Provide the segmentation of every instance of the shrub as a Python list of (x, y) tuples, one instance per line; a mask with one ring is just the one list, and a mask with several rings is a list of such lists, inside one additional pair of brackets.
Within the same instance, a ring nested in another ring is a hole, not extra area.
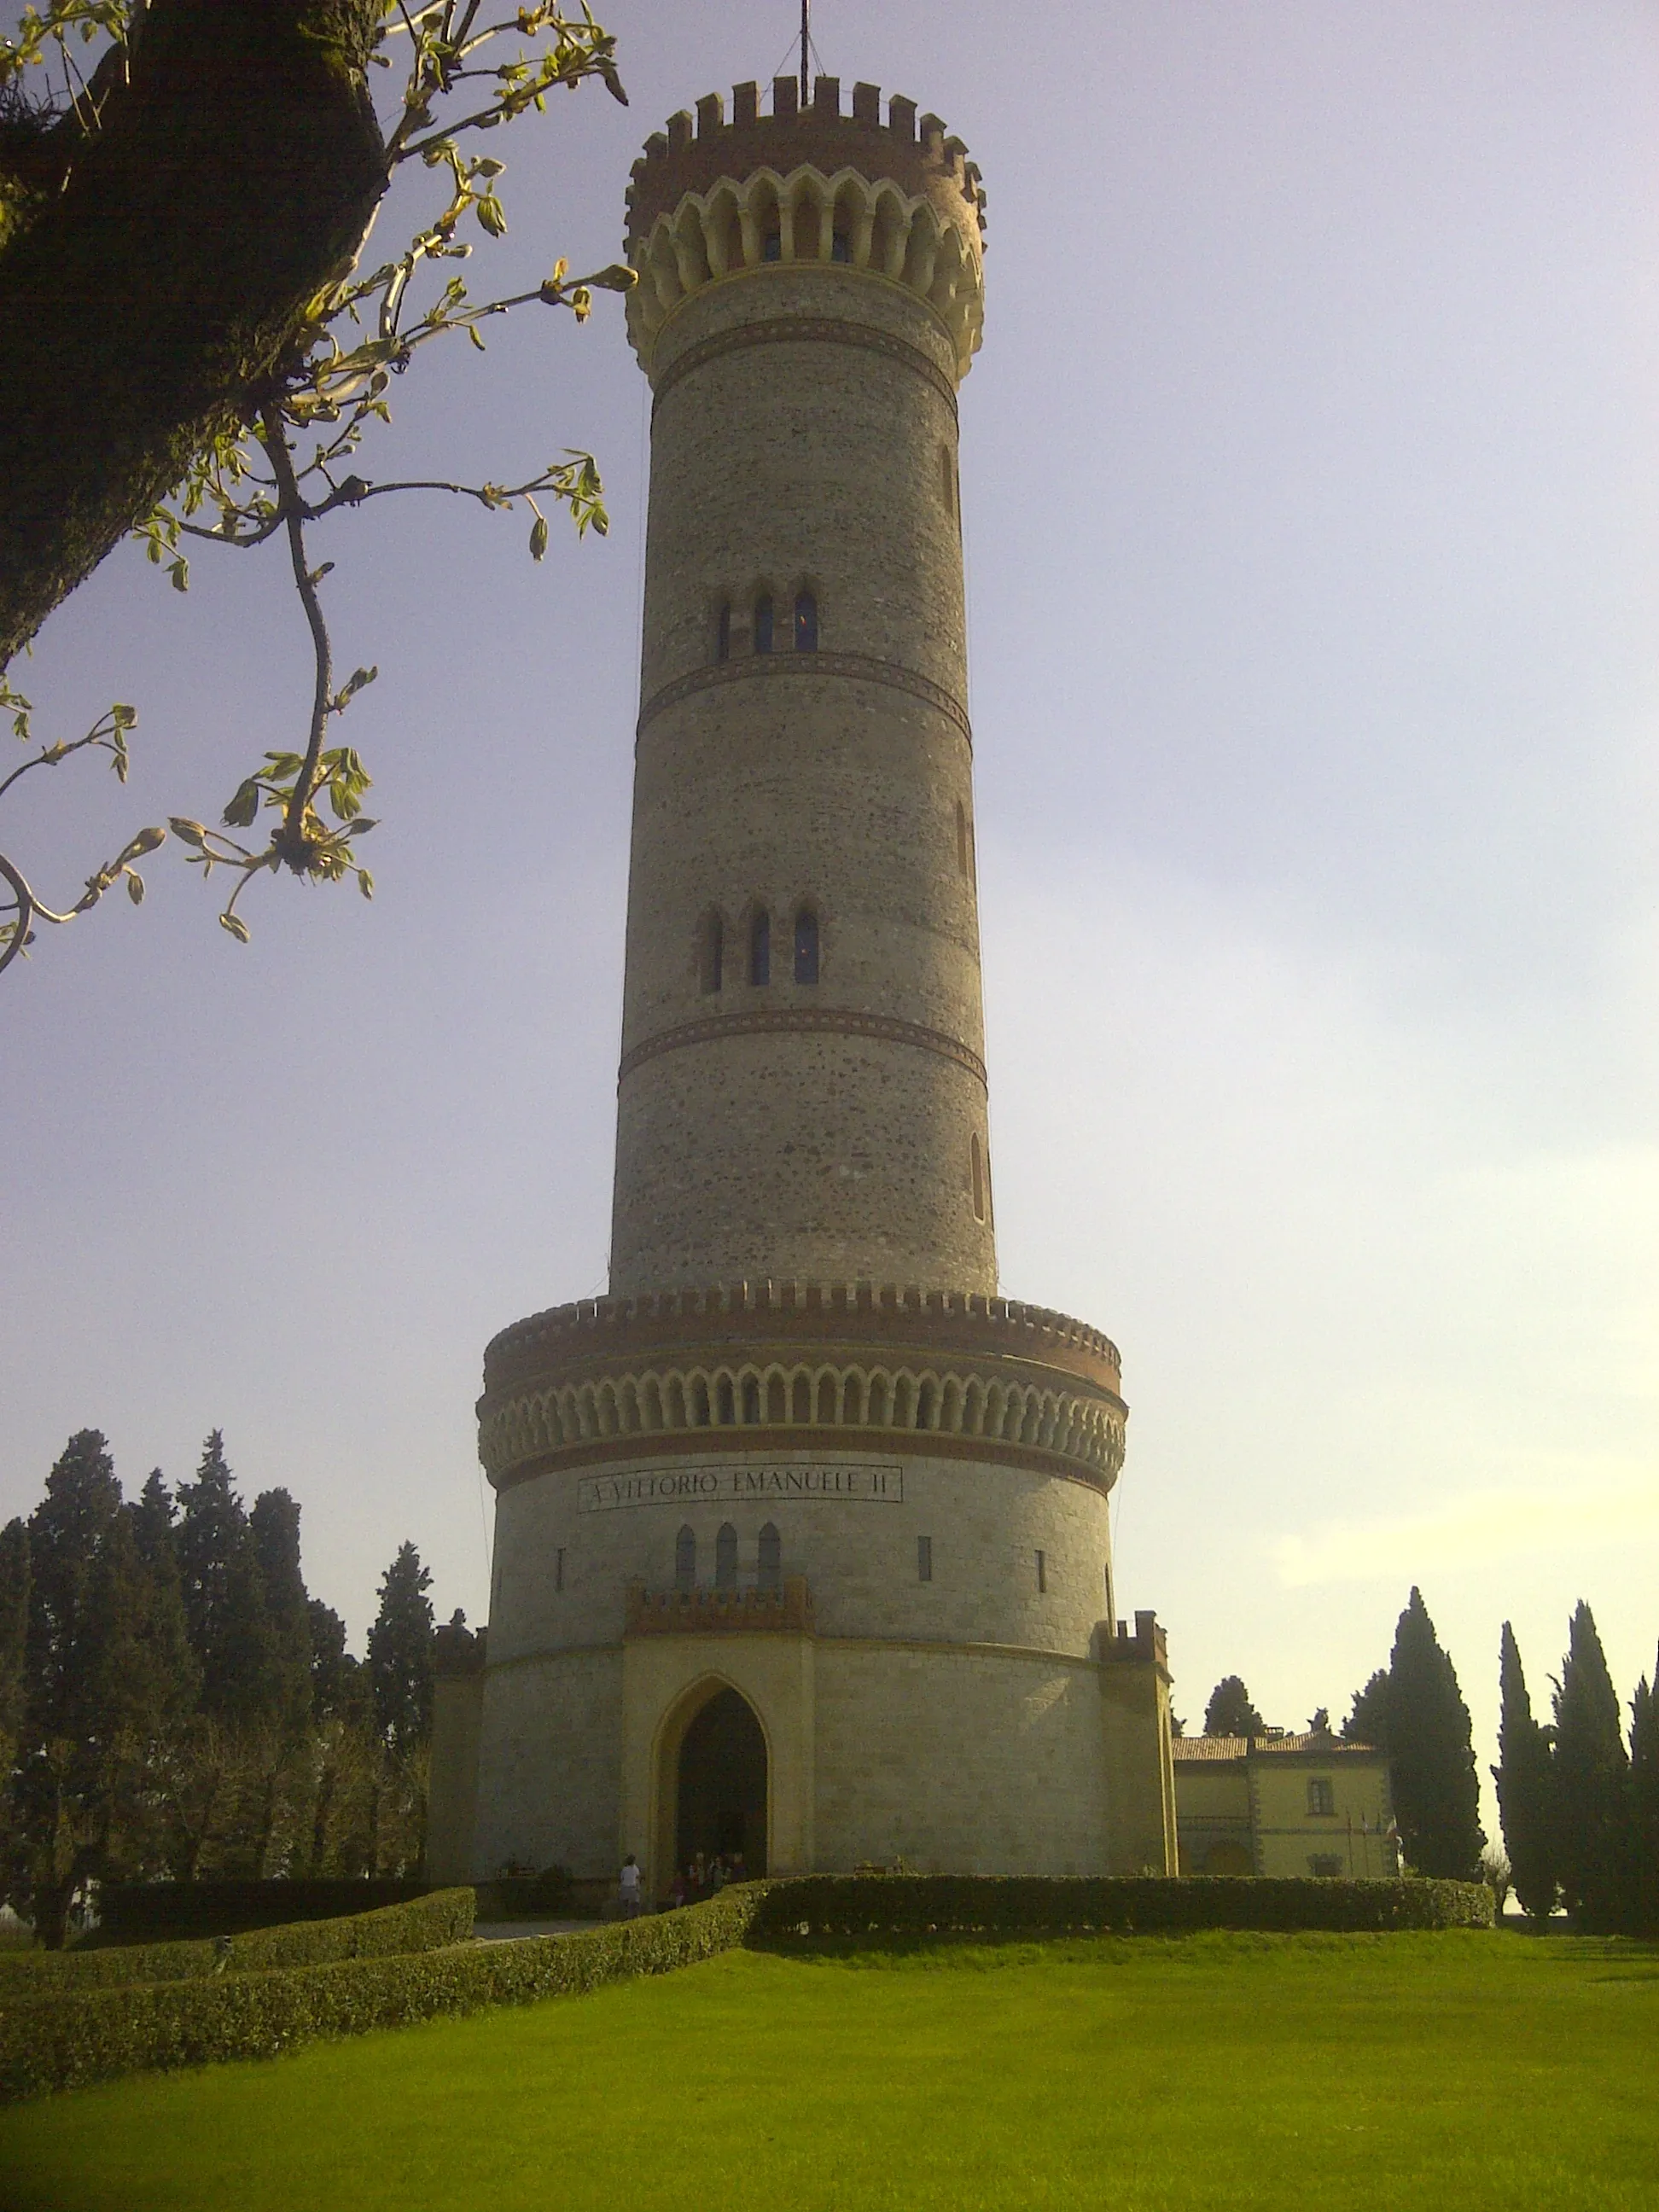
[(9, 2101), (137, 2071), (281, 2053), (313, 2040), (592, 1989), (616, 1980), (670, 1971), (742, 1943), (763, 1889), (757, 1884), (735, 1886), (698, 1907), (551, 1940), (534, 1937), (490, 1944), (462, 1943), (418, 1954), (343, 1959), (327, 1964), (39, 1996), (0, 2004), (0, 2100)]
[(415, 1900), (329, 1921), (310, 1921), (208, 1940), (61, 1952), (32, 1951), (0, 1957), (0, 2001), (131, 1984), (171, 1982), (385, 1955), (419, 1953), (465, 1941), (473, 1924), (474, 1893), (469, 1887), (433, 1893)]
[(379, 1879), (219, 1880), (104, 1885), (100, 1893), (100, 1942), (132, 1943), (210, 1937), (310, 1920), (331, 1919), (416, 1899), (428, 1894), (431, 1886), (424, 1882)]
[(871, 1876), (809, 1876), (769, 1886), (754, 1921), (751, 1937), (786, 1943), (793, 1937), (969, 1933), (995, 1936), (1073, 1932), (1175, 1933), (1209, 1929), (1356, 1931), (1491, 1926), (1493, 1899), (1486, 1885), (1437, 1881), (1349, 1881), (1306, 1878), (1203, 1877), (1174, 1880), (1154, 1877), (1066, 1878), (881, 1875)]

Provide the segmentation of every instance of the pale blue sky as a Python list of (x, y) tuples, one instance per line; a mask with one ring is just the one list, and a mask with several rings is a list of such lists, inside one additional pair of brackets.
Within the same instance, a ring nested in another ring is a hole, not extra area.
[[(1218, 1674), (1241, 1670), (1271, 1721), (1299, 1724), (1382, 1661), (1408, 1584), (1419, 1580), (1486, 1735), (1505, 1614), (1543, 1694), (1579, 1595), (1594, 1603), (1623, 1695), (1659, 1636), (1659, 20), (1645, 0), (1390, 0), (1389, 5), (1148, 0), (1019, 11), (818, 0), (824, 66), (910, 94), (966, 138), (989, 190), (988, 337), (962, 405), (988, 1017), (1004, 1289), (1084, 1315), (1120, 1341), (1133, 1419), (1117, 1515), (1121, 1596), (1168, 1622), (1180, 1709), (1194, 1726)], [(605, 1285), (638, 611), (645, 392), (610, 300), (585, 331), (543, 313), (408, 380), (374, 473), (514, 475), (574, 444), (599, 455), (615, 527), (532, 568), (520, 520), (383, 501), (327, 535), (338, 653), (383, 668), (348, 725), (374, 773), (376, 897), (259, 886), (240, 951), (176, 851), (159, 856), (148, 902), (80, 924), (0, 988), (0, 1065), (13, 1133), (0, 1189), (0, 1514), (27, 1509), (70, 1429), (103, 1426), (125, 1480), (187, 1474), (214, 1424), (247, 1492), (283, 1482), (301, 1500), (307, 1577), (363, 1632), (379, 1570), (406, 1535), (433, 1565), (439, 1603), (483, 1613), (487, 1535), (471, 1423), (483, 1341), (511, 1319)], [(216, 811), (258, 752), (301, 732), (309, 682), (301, 623), (276, 556), (203, 555), (185, 599), (124, 552), (51, 622), (24, 678), (46, 723), (70, 731), (117, 696), (141, 709), (133, 784), (75, 768), (14, 809), (7, 835), (65, 889), (139, 820)], [(668, 112), (785, 59), (788, 7), (615, 5), (630, 111), (588, 88), (503, 142), (510, 237), (469, 272), (505, 288), (616, 255), (629, 164)]]

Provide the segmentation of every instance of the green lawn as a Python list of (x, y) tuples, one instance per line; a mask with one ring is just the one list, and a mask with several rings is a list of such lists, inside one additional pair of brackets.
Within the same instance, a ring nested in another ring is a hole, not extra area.
[(1464, 1931), (1433, 1936), (1140, 1938), (801, 1959), (738, 1951), (665, 1978), (307, 2050), (289, 2059), (137, 2080), (0, 2112), (0, 2202), (8, 2212), (930, 2212), (1164, 2211), (1162, 2208), (1534, 2207), (1602, 2212), (1659, 2205), (1659, 1948)]

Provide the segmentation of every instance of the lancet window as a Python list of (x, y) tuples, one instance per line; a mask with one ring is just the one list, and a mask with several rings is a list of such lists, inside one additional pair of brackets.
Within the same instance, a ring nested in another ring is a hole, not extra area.
[(674, 1581), (677, 1589), (690, 1590), (695, 1587), (696, 1570), (696, 1547), (695, 1533), (690, 1524), (681, 1526), (676, 1539)]
[(770, 932), (769, 914), (763, 908), (757, 911), (751, 920), (750, 935), (749, 980), (751, 986), (766, 986), (770, 981)]
[(793, 643), (795, 651), (817, 652), (818, 644), (818, 619), (816, 597), (810, 590), (803, 589), (797, 595), (794, 605)]
[(781, 1589), (781, 1534), (775, 1525), (769, 1522), (761, 1529), (758, 1540), (757, 1586), (761, 1590), (777, 1591)]
[(731, 657), (731, 607), (729, 602), (722, 602), (718, 611), (715, 629), (715, 658), (717, 662), (726, 662)]
[(728, 1522), (722, 1525), (717, 1533), (715, 1559), (715, 1585), (717, 1589), (735, 1589), (738, 1578), (738, 1538), (734, 1526)]
[(795, 982), (801, 985), (816, 985), (818, 981), (819, 966), (818, 926), (816, 914), (810, 908), (803, 908), (796, 915), (793, 935), (793, 975)]
[(702, 993), (706, 995), (720, 993), (723, 986), (724, 929), (721, 915), (715, 910), (704, 918), (700, 950), (700, 978)]
[(761, 592), (756, 599), (754, 608), (753, 631), (753, 650), (757, 654), (769, 654), (773, 649), (773, 601), (769, 592)]

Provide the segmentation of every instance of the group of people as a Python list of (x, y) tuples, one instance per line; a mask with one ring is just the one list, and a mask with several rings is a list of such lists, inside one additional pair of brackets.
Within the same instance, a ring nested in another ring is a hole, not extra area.
[[(700, 1902), (718, 1894), (726, 1885), (748, 1879), (743, 1851), (708, 1855), (699, 1850), (684, 1869), (677, 1869), (669, 1892), (669, 1905), (674, 1908)], [(623, 1918), (638, 1917), (644, 1905), (642, 1874), (635, 1855), (629, 1853), (623, 1864), (619, 1879), (619, 1903)]]

